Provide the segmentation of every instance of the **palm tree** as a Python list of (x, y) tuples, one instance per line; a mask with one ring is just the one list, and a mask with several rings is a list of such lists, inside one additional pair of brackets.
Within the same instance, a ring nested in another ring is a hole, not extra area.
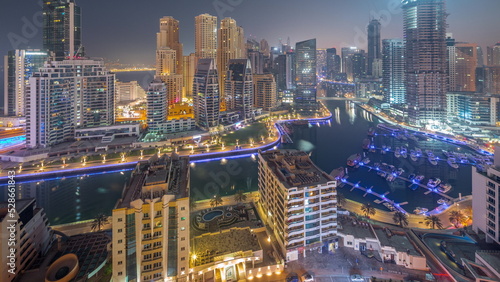
[(340, 207), (344, 206), (345, 205), (347, 201), (343, 193), (337, 193), (337, 206)]
[(243, 190), (238, 190), (234, 196), (236, 201), (239, 203), (246, 201), (247, 197), (247, 195), (245, 195)]
[(464, 222), (466, 222), (466, 216), (459, 210), (455, 210), (450, 212), (449, 219), (454, 225), (456, 227)]
[(223, 201), (220, 195), (216, 194), (218, 195), (214, 195), (214, 196), (210, 201), (211, 208), (212, 207), (216, 207), (220, 205), (222, 205)]
[(432, 228), (433, 229), (442, 229), (443, 227), (441, 220), (438, 216), (434, 215), (430, 215), (432, 216), (427, 216), (424, 221), (427, 226)]
[(109, 223), (108, 216), (105, 215), (105, 214), (99, 213), (94, 219), (91, 226), (91, 230), (94, 231), (100, 231), (103, 226)]
[(368, 203), (361, 205), (361, 211), (364, 213), (365, 217), (369, 217), (369, 215), (375, 215), (376, 213), (376, 212), (375, 208)]
[(408, 217), (407, 214), (404, 213), (400, 211), (396, 211), (393, 216), (393, 221), (397, 224), (404, 228), (405, 227), (409, 225)]

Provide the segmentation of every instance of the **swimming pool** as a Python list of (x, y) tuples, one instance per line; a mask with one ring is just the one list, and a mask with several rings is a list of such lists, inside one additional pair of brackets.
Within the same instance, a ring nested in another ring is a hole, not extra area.
[(203, 220), (207, 222), (212, 220), (217, 217), (221, 216), (224, 212), (220, 210), (214, 210), (209, 212), (204, 215), (203, 216)]

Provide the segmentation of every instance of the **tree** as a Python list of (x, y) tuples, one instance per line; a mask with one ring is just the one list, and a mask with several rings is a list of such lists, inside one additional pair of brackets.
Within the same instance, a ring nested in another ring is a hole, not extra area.
[(441, 220), (438, 216), (434, 215), (430, 215), (432, 216), (427, 216), (424, 221), (427, 226), (433, 229), (442, 229), (443, 227)]
[(100, 213), (102, 214), (98, 214), (94, 219), (91, 226), (91, 230), (94, 231), (100, 231), (103, 226), (109, 223), (108, 216), (104, 214)]
[(212, 207), (216, 207), (220, 205), (222, 205), (223, 201), (220, 195), (216, 194), (218, 195), (214, 195), (214, 196), (210, 201), (211, 208)]
[(393, 221), (401, 227), (403, 227), (403, 228), (409, 225), (408, 217), (407, 214), (404, 213), (400, 211), (396, 211), (393, 216)]
[(364, 213), (365, 217), (369, 217), (369, 215), (375, 215), (376, 213), (376, 212), (375, 208), (368, 203), (361, 205), (361, 211)]
[(450, 222), (454, 224), (455, 227), (457, 227), (462, 224), (463, 225), (467, 223), (468, 219), (463, 213), (462, 211), (458, 210), (453, 210), (455, 211), (451, 211), (449, 217)]
[(238, 203), (245, 202), (247, 198), (247, 195), (245, 195), (243, 190), (238, 190), (235, 195), (234, 194), (235, 199)]
[(337, 206), (340, 207), (344, 206), (345, 205), (347, 201), (343, 193), (337, 193)]

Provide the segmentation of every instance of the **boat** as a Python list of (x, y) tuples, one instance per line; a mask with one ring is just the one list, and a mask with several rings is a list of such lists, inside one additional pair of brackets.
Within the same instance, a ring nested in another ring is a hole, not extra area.
[(414, 178), (413, 182), (418, 183), (419, 183), (426, 177), (423, 175), (418, 175)]
[(430, 150), (426, 150), (425, 152), (428, 157), (433, 156), (434, 156), (433, 152)]
[(394, 153), (395, 157), (399, 158), (400, 156), (401, 158), (401, 151), (400, 147), (396, 147), (396, 149)]
[(399, 176), (403, 173), (405, 172), (403, 168), (398, 168), (396, 174)]
[(446, 183), (447, 184), (443, 184), (439, 185), (438, 190), (438, 191), (442, 193), (446, 193), (450, 191), (452, 188), (452, 186), (450, 184)]
[(427, 187), (432, 188), (436, 188), (441, 182), (442, 181), (438, 178), (430, 178), (427, 184)]
[(408, 177), (409, 180), (413, 180), (414, 179), (416, 175), (414, 174), (410, 174)]
[(451, 153), (445, 150), (442, 150), (442, 152), (447, 158), (448, 156), (448, 158), (453, 156), (453, 153)]
[(403, 158), (407, 158), (407, 153), (408, 151), (406, 147), (404, 146), (402, 146), (400, 151), (401, 155)]
[(359, 164), (359, 163), (361, 159), (361, 155), (358, 153), (359, 154), (354, 154), (349, 157), (347, 161), (347, 165), (353, 167)]
[(380, 151), (381, 154), (386, 154), (387, 150), (387, 146), (385, 145), (383, 145)]
[(366, 138), (365, 138), (363, 142), (362, 148), (365, 150), (368, 150), (370, 147), (371, 142), (370, 139)]
[(371, 127), (368, 129), (367, 135), (371, 137), (375, 135), (375, 130), (376, 132), (375, 128)]
[(453, 168), (457, 169), (459, 166), (456, 162), (455, 158), (454, 157), (450, 157), (447, 159), (447, 163)]
[(388, 173), (386, 177), (386, 180), (390, 182), (394, 181), (396, 178), (396, 176), (392, 173)]
[(443, 205), (448, 203), (448, 200), (443, 198), (440, 199), (436, 202), (440, 205)]
[(415, 151), (414, 150), (410, 150), (410, 156), (411, 160), (416, 162), (418, 159), (418, 157)]
[(412, 191), (414, 191), (418, 189), (419, 187), (419, 185), (417, 184), (412, 184), (409, 186)]
[(371, 160), (367, 157), (363, 159), (362, 162), (365, 166), (366, 165), (369, 164)]
[(428, 212), (428, 209), (426, 208), (417, 207), (414, 211), (415, 214), (424, 214)]
[(435, 157), (428, 157), (429, 162), (433, 165), (437, 165), (438, 162), (437, 161)]
[(384, 171), (379, 171), (376, 173), (380, 176), (385, 178), (387, 175), (388, 174)]
[(391, 204), (387, 202), (385, 202), (382, 204), (390, 210), (390, 211), (394, 211), (395, 209), (395, 207)]
[(416, 156), (418, 157), (422, 157), (423, 155), (422, 150), (419, 148), (415, 148)]

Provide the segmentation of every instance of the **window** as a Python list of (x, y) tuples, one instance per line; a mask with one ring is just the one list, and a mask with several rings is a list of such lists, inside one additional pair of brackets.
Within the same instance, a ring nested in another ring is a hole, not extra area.
[(161, 216), (162, 215), (162, 211), (157, 211), (156, 217), (157, 216)]
[(181, 257), (181, 261), (185, 261), (185, 257)]
[(123, 230), (122, 229), (118, 229), (118, 233), (121, 233)]
[(181, 267), (181, 271), (184, 271), (185, 269), (185, 267)]
[(181, 237), (181, 241), (185, 241), (185, 237)]
[(123, 252), (124, 251), (120, 250), (119, 249), (118, 254), (122, 254)]
[(118, 244), (120, 244), (124, 241), (121, 239), (119, 241), (118, 239)]
[(143, 229), (147, 229), (150, 228), (150, 224), (148, 223), (147, 223), (143, 225)]
[(117, 220), (118, 222), (122, 222), (124, 220), (122, 218), (118, 218)]
[(149, 214), (148, 213), (144, 213), (143, 219), (144, 218), (145, 219), (149, 218)]
[(185, 209), (185, 207), (181, 207), (181, 211), (184, 211)]
[(181, 251), (185, 251), (185, 247), (181, 247)]
[(118, 276), (121, 276), (122, 274), (122, 272), (118, 272)]
[(123, 262), (122, 261), (118, 261), (118, 265), (122, 265)]

